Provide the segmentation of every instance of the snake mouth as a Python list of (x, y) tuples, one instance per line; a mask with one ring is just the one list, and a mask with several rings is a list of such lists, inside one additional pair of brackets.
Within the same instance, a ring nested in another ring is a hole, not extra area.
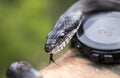
[(62, 49), (63, 51), (63, 49), (70, 41), (77, 31), (79, 27), (78, 25), (78, 27), (70, 32), (65, 36), (64, 40), (63, 40), (59, 42), (58, 41), (55, 48), (51, 50), (50, 54), (54, 54), (60, 52)]
[(67, 44), (64, 40), (64, 42), (52, 50), (50, 53), (54, 54), (60, 52), (62, 49), (63, 51), (63, 49), (66, 45)]
[(45, 51), (50, 54), (55, 54), (61, 51), (67, 44), (70, 40), (68, 40), (67, 38), (63, 41), (58, 41), (57, 44), (46, 44), (45, 47)]
[(61, 49), (62, 51), (64, 47), (70, 42), (71, 38), (68, 36), (66, 36), (65, 40), (60, 42), (63, 42), (61, 44), (59, 43), (56, 44), (56, 48), (54, 45), (54, 48), (48, 53), (51, 54), (55, 54), (61, 51)]
[(66, 46), (61, 44), (59, 45), (55, 47), (56, 46), (52, 47), (50, 46), (52, 45), (46, 45), (45, 47), (45, 51), (50, 54), (55, 54), (61, 51), (61, 50)]
[(67, 34), (66, 35), (64, 38), (56, 40), (54, 43), (50, 43), (54, 41), (52, 39), (51, 42), (47, 42), (50, 44), (46, 44), (45, 47), (45, 51), (50, 54), (55, 54), (61, 51), (61, 49), (62, 51), (64, 47), (69, 43), (71, 39), (75, 34), (76, 33), (78, 28), (75, 29)]

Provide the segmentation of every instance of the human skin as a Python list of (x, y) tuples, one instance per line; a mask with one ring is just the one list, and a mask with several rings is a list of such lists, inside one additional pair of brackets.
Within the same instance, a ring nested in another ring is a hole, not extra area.
[(60, 65), (57, 65), (53, 63), (51, 64), (39, 71), (42, 77), (43, 78), (120, 78), (120, 64), (104, 64), (96, 63), (90, 60), (88, 59), (90, 58), (86, 58), (80, 53), (81, 52), (75, 49), (71, 49), (69, 50), (62, 56), (60, 56), (62, 57), (55, 62)]
[(15, 62), (11, 64), (7, 71), (7, 75), (6, 73), (7, 78), (120, 78), (120, 64), (106, 64), (96, 63), (90, 60), (89, 59), (89, 58), (83, 56), (79, 50), (74, 49), (70, 49), (57, 60), (55, 62), (58, 64), (52, 63), (49, 65), (45, 67), (41, 70), (37, 70), (32, 67), (29, 63), (25, 61)]

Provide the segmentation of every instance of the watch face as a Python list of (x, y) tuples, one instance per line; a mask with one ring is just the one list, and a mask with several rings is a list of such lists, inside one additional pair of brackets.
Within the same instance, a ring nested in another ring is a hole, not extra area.
[(103, 13), (95, 14), (89, 17), (80, 28), (78, 31), (77, 36), (80, 41), (81, 42), (86, 45), (93, 48), (104, 50), (111, 50), (120, 49), (120, 12), (106, 12), (108, 13)]

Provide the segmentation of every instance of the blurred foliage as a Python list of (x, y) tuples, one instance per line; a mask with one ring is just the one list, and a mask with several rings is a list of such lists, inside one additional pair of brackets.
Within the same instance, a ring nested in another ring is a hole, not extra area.
[(6, 70), (11, 63), (15, 61), (23, 60), (27, 60), (28, 61), (36, 68), (42, 67), (48, 64), (48, 58), (49, 57), (47, 53), (45, 53), (44, 48), (44, 46), (47, 34), (50, 30), (57, 19), (60, 15), (62, 13), (74, 2), (77, 0), (74, 0), (34, 0), (0, 0), (0, 78), (5, 78), (5, 74)]

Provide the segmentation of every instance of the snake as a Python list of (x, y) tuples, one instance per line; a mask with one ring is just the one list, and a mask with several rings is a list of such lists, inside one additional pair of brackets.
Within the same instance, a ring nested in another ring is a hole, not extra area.
[[(45, 47), (45, 51), (50, 54), (50, 61), (54, 62), (55, 63), (54, 59), (53, 58), (53, 54), (60, 52), (72, 39), (78, 30), (81, 25), (81, 24), (84, 20), (88, 16), (94, 13), (102, 12), (107, 11), (120, 11), (120, 0), (80, 0), (78, 1), (71, 6), (67, 11), (60, 16), (56, 23), (53, 27), (48, 34), (47, 38), (46, 39)], [(41, 77), (40, 73), (31, 66), (28, 62), (24, 61), (19, 61), (21, 62), (16, 62), (12, 63), (10, 67), (8, 69), (6, 74), (7, 76), (7, 78), (41, 78)]]
[(75, 3), (66, 11), (59, 17), (56, 23), (53, 27), (48, 34), (47, 38), (46, 39), (45, 47), (45, 51), (50, 54), (50, 61), (51, 59), (54, 63), (54, 60), (52, 58), (54, 53), (55, 54), (59, 52), (71, 41), (73, 37), (76, 33), (81, 25), (81, 24), (86, 17), (92, 14), (100, 12), (113, 11), (113, 10), (118, 11), (120, 10), (120, 0), (79, 0)]

